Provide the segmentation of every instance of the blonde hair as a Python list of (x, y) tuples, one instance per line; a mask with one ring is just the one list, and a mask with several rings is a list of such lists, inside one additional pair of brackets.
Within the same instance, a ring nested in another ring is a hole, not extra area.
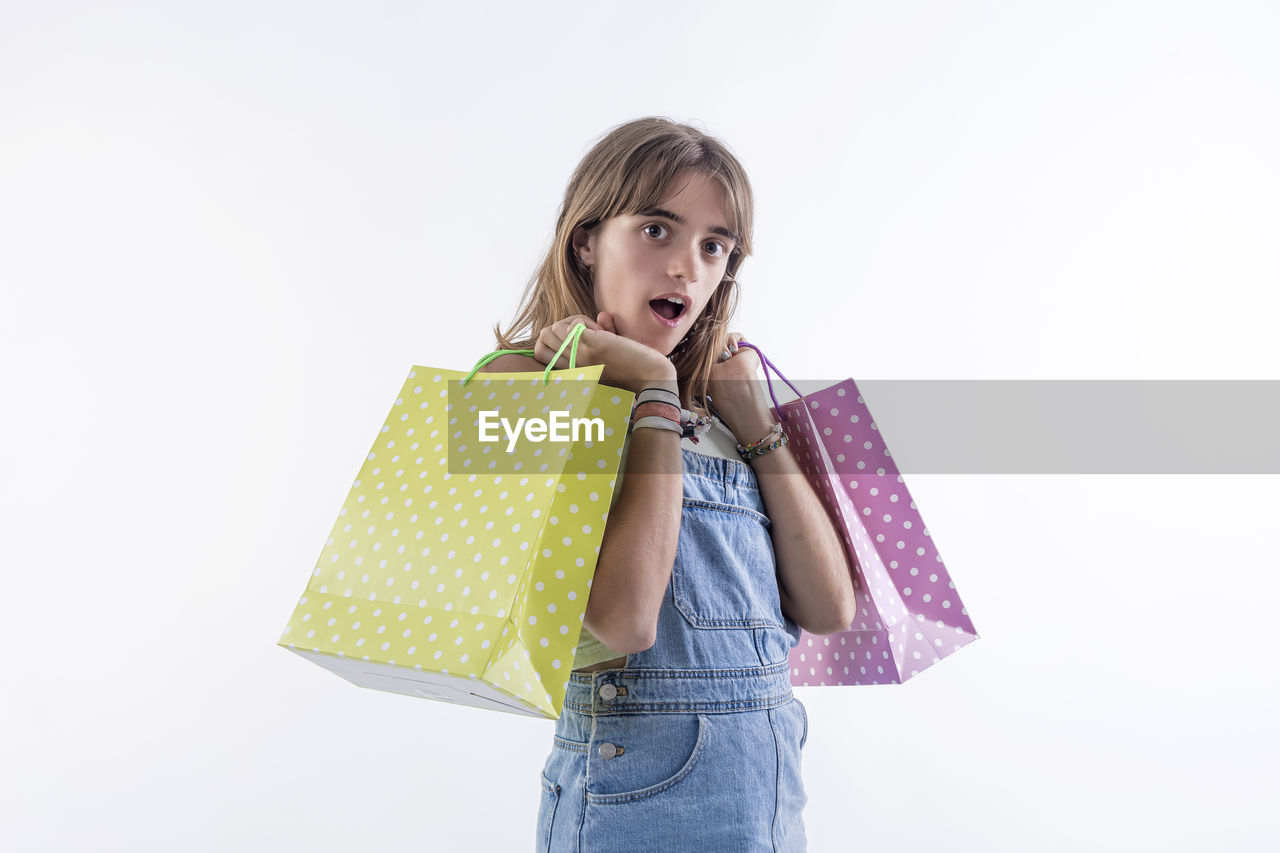
[(722, 185), (728, 200), (729, 229), (740, 237), (729, 256), (725, 273), (701, 315), (669, 356), (676, 368), (681, 399), (685, 407), (702, 411), (711, 369), (726, 346), (729, 323), (738, 301), (736, 274), (751, 251), (753, 196), (744, 168), (723, 143), (693, 127), (661, 117), (646, 117), (622, 124), (607, 132), (580, 161), (567, 185), (548, 254), (526, 286), (515, 318), (505, 330), (496, 325), (494, 331), (500, 349), (530, 349), (542, 328), (573, 314), (597, 317), (589, 269), (576, 257), (571, 238), (577, 226), (596, 234), (608, 218), (634, 214), (663, 202), (678, 175), (688, 170), (702, 174)]

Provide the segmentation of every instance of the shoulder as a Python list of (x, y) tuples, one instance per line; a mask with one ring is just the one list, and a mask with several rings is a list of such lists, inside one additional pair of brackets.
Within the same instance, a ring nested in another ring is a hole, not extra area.
[(543, 372), (546, 366), (532, 357), (508, 353), (499, 357), (482, 367), (480, 372)]

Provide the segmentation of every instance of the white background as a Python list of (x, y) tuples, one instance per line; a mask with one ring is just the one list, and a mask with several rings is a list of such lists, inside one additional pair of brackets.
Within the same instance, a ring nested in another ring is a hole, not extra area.
[[(0, 499), (0, 631), (6, 668), (0, 714), (0, 838), (6, 850), (529, 850), (552, 723), (357, 688), (275, 645), (363, 457), (412, 363), (463, 368), (487, 351), (547, 244), (566, 178), (595, 138), (617, 123), (651, 113), (694, 122), (727, 142), (747, 166), (757, 197), (756, 253), (743, 267), (744, 299), (737, 324), (791, 374), (808, 378), (1280, 378), (1275, 333), (1280, 223), (1280, 15), (1270, 3), (517, 4), (335, 3), (1, 3), (0, 8)], [(908, 481), (982, 638), (904, 686), (798, 690), (812, 719), (804, 766), (812, 851), (1265, 850), (1280, 844), (1277, 802), (1275, 477), (925, 476)], [(1214, 417), (1188, 400), (1186, 412), (1215, 441)]]

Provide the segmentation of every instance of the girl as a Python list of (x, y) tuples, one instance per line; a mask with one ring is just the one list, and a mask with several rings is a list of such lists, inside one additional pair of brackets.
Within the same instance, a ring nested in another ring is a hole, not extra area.
[[(736, 275), (750, 250), (753, 202), (747, 175), (725, 145), (689, 126), (647, 117), (621, 125), (604, 136), (585, 156), (568, 183), (549, 254), (526, 290), (518, 315), (508, 330), (494, 329), (501, 349), (533, 349), (535, 356), (505, 355), (488, 364), (488, 371), (542, 371), (576, 322), (584, 323), (577, 364), (604, 364), (602, 382), (637, 393), (637, 402), (592, 585), (566, 699), (544, 770), (537, 833), (539, 851), (795, 851), (805, 849), (801, 752), (808, 734), (807, 713), (791, 691), (788, 658), (802, 628), (819, 635), (844, 630), (855, 616), (851, 571), (836, 531), (775, 424), (756, 377), (760, 360), (727, 329), (737, 297)], [(783, 298), (776, 288), (760, 298)]]

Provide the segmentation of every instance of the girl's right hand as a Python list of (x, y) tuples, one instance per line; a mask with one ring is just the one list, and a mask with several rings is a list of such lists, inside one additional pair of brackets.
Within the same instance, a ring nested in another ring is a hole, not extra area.
[[(602, 383), (637, 393), (644, 388), (670, 383), (673, 391), (677, 373), (672, 363), (657, 350), (617, 334), (612, 317), (606, 312), (600, 312), (595, 321), (584, 315), (572, 315), (542, 329), (534, 345), (534, 358), (545, 365), (549, 363), (576, 323), (583, 323), (586, 327), (579, 339), (576, 361), (579, 366), (603, 364)], [(570, 348), (566, 348), (554, 366), (557, 369), (567, 369)]]

